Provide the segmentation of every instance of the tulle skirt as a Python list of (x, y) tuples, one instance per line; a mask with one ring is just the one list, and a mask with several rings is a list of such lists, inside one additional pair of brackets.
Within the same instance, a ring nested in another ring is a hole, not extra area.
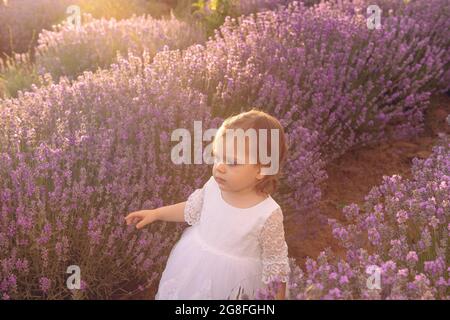
[(194, 225), (185, 229), (179, 240), (172, 249), (163, 272), (155, 300), (219, 300), (228, 299), (232, 300), (241, 299), (243, 294), (247, 294), (249, 299), (255, 299), (255, 294), (257, 290), (265, 286), (261, 279), (262, 273), (262, 264), (260, 259), (241, 257), (237, 257), (209, 246), (201, 237), (198, 231), (198, 226)]

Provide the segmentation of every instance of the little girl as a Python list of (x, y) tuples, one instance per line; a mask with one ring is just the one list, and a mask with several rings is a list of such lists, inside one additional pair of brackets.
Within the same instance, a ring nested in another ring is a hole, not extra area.
[[(253, 109), (225, 120), (214, 137), (213, 146), (214, 163), (211, 177), (201, 188), (194, 191), (185, 202), (150, 210), (143, 210), (131, 213), (125, 218), (127, 223), (137, 223), (136, 227), (139, 229), (156, 220), (186, 222), (190, 225), (183, 233), (171, 252), (161, 278), (155, 299), (241, 299), (245, 293), (249, 299), (255, 299), (256, 290), (264, 287), (276, 277), (282, 281), (282, 285), (276, 296), (278, 300), (289, 296), (289, 290), (287, 286), (290, 270), (288, 259), (288, 250), (284, 235), (283, 218), (282, 210), (270, 194), (276, 190), (280, 169), (276, 174), (264, 175), (260, 169), (271, 164), (262, 165), (259, 156), (260, 142), (259, 129), (267, 129), (267, 150), (272, 150), (272, 144), (278, 147), (278, 169), (286, 159), (287, 149), (286, 140), (283, 128), (277, 119), (264, 112)], [(245, 160), (236, 152), (237, 158), (226, 153), (225, 148), (218, 150), (218, 144), (222, 146), (227, 143), (225, 129), (240, 129), (254, 128), (257, 133), (257, 161), (250, 162), (248, 136), (245, 142)], [(275, 129), (279, 132), (277, 141), (271, 141), (271, 129)]]

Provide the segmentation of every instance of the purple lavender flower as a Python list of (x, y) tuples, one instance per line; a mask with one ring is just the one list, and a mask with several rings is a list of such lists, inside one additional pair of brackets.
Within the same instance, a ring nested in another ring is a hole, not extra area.
[(45, 293), (47, 293), (51, 286), (51, 280), (45, 277), (41, 277), (39, 280), (39, 282), (40, 290), (41, 290)]

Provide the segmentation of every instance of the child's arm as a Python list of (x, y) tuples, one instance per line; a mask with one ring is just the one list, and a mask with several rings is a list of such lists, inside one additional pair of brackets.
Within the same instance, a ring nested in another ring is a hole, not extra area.
[(203, 204), (204, 187), (197, 189), (188, 197), (187, 201), (150, 210), (142, 210), (131, 213), (125, 217), (127, 224), (133, 223), (137, 223), (136, 228), (139, 229), (150, 223), (151, 223), (157, 220), (176, 222), (186, 222), (190, 225), (198, 223), (200, 218), (200, 214)]
[(280, 207), (278, 208), (267, 218), (259, 235), (259, 239), (262, 251), (262, 262), (263, 268), (262, 281), (266, 284), (272, 281), (274, 277), (278, 277), (281, 282), (281, 285), (276, 294), (274, 299), (285, 299), (287, 281), (289, 280), (290, 270), (288, 254), (288, 248), (286, 243), (283, 222), (283, 214)]
[(204, 193), (204, 188), (198, 188), (188, 197), (187, 201), (176, 204), (171, 206), (163, 207), (157, 209), (157, 217), (159, 220), (170, 221), (182, 222), (186, 222), (190, 225), (196, 224), (199, 222), (201, 210), (202, 210)]
[(186, 200), (185, 202), (181, 202), (176, 204), (162, 207), (155, 209), (155, 213), (157, 221), (158, 220), (164, 221), (179, 222), (185, 222), (184, 212), (186, 204)]
[(136, 223), (136, 228), (140, 229), (146, 225), (151, 223), (157, 220), (179, 222), (185, 222), (185, 217), (184, 213), (186, 202), (181, 202), (176, 204), (162, 207), (156, 209), (148, 210), (142, 210), (130, 213), (125, 218), (127, 224)]

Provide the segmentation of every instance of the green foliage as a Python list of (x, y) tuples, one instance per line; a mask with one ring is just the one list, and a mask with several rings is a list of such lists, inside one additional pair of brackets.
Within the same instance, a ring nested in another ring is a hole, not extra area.
[(6, 98), (17, 97), (18, 91), (20, 90), (24, 91), (30, 88), (32, 84), (40, 85), (41, 81), (35, 66), (31, 61), (29, 53), (24, 54), (16, 54), (13, 56), (6, 56), (5, 60), (0, 59), (0, 98)]
[(233, 16), (235, 12), (234, 11), (234, 7), (233, 5), (234, 1), (230, 0), (199, 0), (190, 5), (195, 9), (192, 13), (192, 15), (201, 21), (205, 26), (208, 37), (209, 36), (213, 35), (214, 30), (224, 23), (226, 16)]

